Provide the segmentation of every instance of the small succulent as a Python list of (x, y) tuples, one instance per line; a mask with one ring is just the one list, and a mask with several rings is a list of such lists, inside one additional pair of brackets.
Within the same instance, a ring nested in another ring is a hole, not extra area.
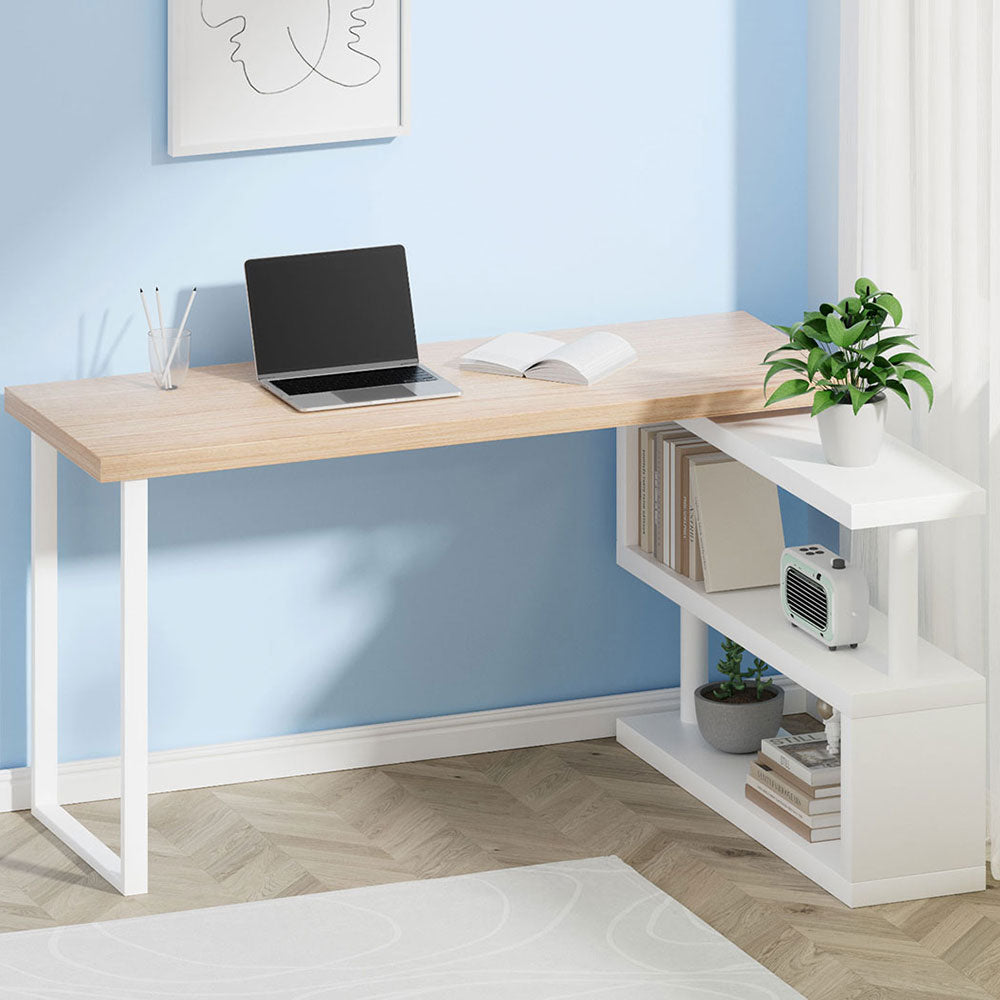
[(744, 672), (742, 662), (744, 647), (728, 637), (724, 637), (722, 644), (723, 657), (717, 665), (717, 670), (728, 678), (712, 692), (717, 700), (725, 700), (746, 689), (748, 679), (753, 679), (756, 686), (756, 696), (759, 701), (766, 690), (772, 683), (772, 678), (761, 679), (763, 672), (768, 669), (768, 664), (759, 658), (754, 657), (754, 666)]
[(766, 399), (765, 406), (813, 391), (812, 416), (833, 405), (850, 403), (855, 414), (866, 404), (885, 391), (896, 393), (910, 408), (910, 388), (918, 385), (927, 396), (929, 406), (933, 406), (934, 392), (929, 376), (920, 367), (934, 369), (931, 364), (915, 351), (917, 345), (910, 336), (898, 333), (884, 336), (887, 321), (897, 328), (902, 319), (902, 307), (894, 295), (880, 290), (869, 278), (859, 278), (855, 284), (855, 294), (835, 304), (822, 303), (818, 310), (804, 312), (803, 320), (788, 327), (776, 327), (788, 336), (789, 342), (768, 353), (762, 363), (769, 368), (764, 384), (765, 392), (772, 377), (785, 371), (796, 376), (785, 381)]

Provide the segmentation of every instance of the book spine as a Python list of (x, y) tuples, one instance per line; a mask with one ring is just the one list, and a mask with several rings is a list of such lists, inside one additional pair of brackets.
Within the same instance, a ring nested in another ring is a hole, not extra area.
[(782, 806), (772, 801), (748, 784), (745, 788), (745, 797), (764, 811), (802, 838), (810, 842), (827, 841), (840, 838), (840, 826), (830, 827), (814, 830), (796, 819)]
[(839, 825), (840, 819), (840, 813), (839, 809), (824, 813), (812, 814), (807, 810), (800, 809), (778, 792), (754, 778), (751, 774), (747, 779), (747, 786), (755, 789), (771, 801), (785, 810), (796, 820), (813, 829)]
[(652, 457), (651, 469), (653, 497), (652, 520), (651, 528), (652, 538), (652, 550), (656, 559), (662, 562), (663, 556), (662, 511), (663, 503), (661, 473), (662, 436), (658, 434), (653, 434), (650, 440), (650, 450)]
[[(687, 477), (682, 474), (680, 499), (680, 516), (681, 520), (680, 533), (680, 557), (678, 561), (678, 572), (686, 576), (689, 571), (689, 553), (690, 523), (689, 492), (687, 488)], [(686, 459), (681, 464), (686, 468), (688, 464)]]
[(671, 483), (671, 471), (669, 461), (669, 441), (665, 440), (661, 444), (659, 449), (660, 459), (660, 478), (661, 510), (660, 519), (658, 524), (661, 541), (660, 561), (668, 565), (669, 553), (670, 523), (669, 510)]
[(696, 493), (694, 497), (695, 511), (694, 526), (698, 533), (698, 544), (700, 552), (700, 557), (702, 576), (706, 592), (710, 592), (710, 573), (704, 543), (704, 532), (701, 520), (697, 510), (698, 504), (698, 499)]
[(648, 537), (647, 507), (646, 502), (648, 487), (648, 478), (647, 465), (648, 451), (647, 444), (648, 434), (644, 429), (640, 429), (639, 438), (639, 545), (645, 551), (649, 551)]
[(777, 780), (805, 795), (812, 798), (840, 797), (840, 783), (835, 784), (812, 786), (802, 780), (780, 766), (777, 761), (765, 754), (762, 749), (757, 756), (756, 763), (766, 773), (772, 773)]
[(681, 574), (686, 573), (686, 537), (685, 533), (687, 520), (686, 504), (687, 498), (684, 478), (685, 460), (683, 450), (677, 449), (674, 455), (673, 474), (676, 481), (675, 491), (676, 501), (676, 522), (673, 527), (676, 548), (674, 569)]
[(804, 814), (811, 814), (815, 799), (785, 784), (772, 773), (765, 770), (756, 764), (752, 764), (749, 772), (748, 781), (754, 781), (754, 787), (763, 786), (786, 801), (790, 805)]

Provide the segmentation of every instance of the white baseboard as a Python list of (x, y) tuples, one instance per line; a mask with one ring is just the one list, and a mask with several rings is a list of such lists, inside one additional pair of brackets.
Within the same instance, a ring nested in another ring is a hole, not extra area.
[[(257, 740), (151, 753), (149, 763), (149, 790), (154, 793), (284, 777), (613, 736), (617, 717), (667, 711), (679, 705), (678, 687), (634, 693), (347, 728)], [(119, 758), (111, 757), (61, 764), (59, 771), (59, 801), (65, 804), (119, 797)], [(0, 770), (0, 813), (30, 808), (30, 768)], [(776, 679), (786, 690), (786, 713), (805, 711), (806, 691), (783, 678)]]

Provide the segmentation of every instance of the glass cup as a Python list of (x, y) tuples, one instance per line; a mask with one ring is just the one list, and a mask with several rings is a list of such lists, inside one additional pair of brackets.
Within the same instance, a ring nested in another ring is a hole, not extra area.
[(190, 330), (179, 331), (177, 327), (148, 330), (148, 347), (151, 372), (157, 385), (165, 391), (180, 387), (186, 378), (190, 361)]

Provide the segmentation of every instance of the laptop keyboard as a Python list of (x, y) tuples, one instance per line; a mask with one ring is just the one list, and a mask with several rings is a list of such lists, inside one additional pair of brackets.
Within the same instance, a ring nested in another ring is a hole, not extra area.
[(272, 384), (287, 394), (294, 396), (305, 394), (367, 388), (434, 381), (437, 377), (420, 366), (407, 366), (387, 369), (316, 376), (309, 376), (278, 380), (272, 380)]

